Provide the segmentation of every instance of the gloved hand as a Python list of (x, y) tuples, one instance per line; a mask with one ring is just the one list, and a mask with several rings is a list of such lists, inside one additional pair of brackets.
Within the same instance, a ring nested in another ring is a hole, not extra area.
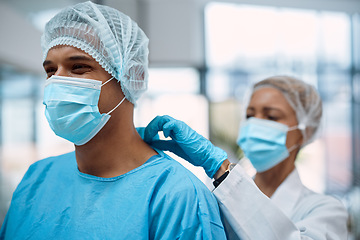
[[(199, 134), (183, 122), (166, 115), (164, 116), (157, 116), (151, 121), (145, 129), (144, 136), (144, 141), (158, 149), (170, 151), (176, 154), (196, 166), (202, 166), (209, 177), (212, 178), (220, 167), (223, 161), (227, 159), (227, 153), (221, 149), (213, 145), (210, 141)], [(158, 131), (163, 131), (165, 137), (171, 137), (173, 140), (159, 140), (153, 139), (157, 137)]]

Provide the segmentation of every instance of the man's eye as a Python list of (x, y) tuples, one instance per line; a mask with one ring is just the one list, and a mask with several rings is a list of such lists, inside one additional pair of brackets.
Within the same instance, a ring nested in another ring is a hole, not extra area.
[(81, 65), (77, 64), (73, 66), (73, 69), (78, 69), (87, 67), (85, 65)]
[(55, 68), (54, 68), (47, 68), (45, 69), (46, 73), (57, 71), (56, 70)]
[(45, 71), (48, 77), (51, 77), (54, 73), (55, 75), (56, 69), (57, 68), (48, 67), (49, 68), (45, 68)]
[(81, 64), (74, 64), (72, 70), (76, 73), (81, 73), (86, 72), (92, 69), (91, 68), (91, 67), (87, 65)]

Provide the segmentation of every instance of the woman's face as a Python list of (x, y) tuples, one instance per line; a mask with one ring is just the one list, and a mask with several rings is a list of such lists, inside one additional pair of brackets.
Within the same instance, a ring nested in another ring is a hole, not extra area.
[[(290, 127), (297, 126), (298, 124), (295, 111), (291, 107), (286, 99), (280, 91), (274, 88), (269, 87), (265, 87), (259, 89), (254, 92), (250, 100), (246, 113), (247, 118), (253, 117), (278, 122), (286, 125)], [(296, 144), (302, 144), (302, 135), (300, 130), (296, 129), (287, 133), (287, 138), (286, 145), (288, 149)]]
[[(44, 62), (43, 66), (48, 78), (49, 78), (53, 75), (69, 77), (82, 78), (97, 80), (104, 82), (110, 79), (112, 76), (102, 68), (98, 62), (86, 53), (77, 48), (64, 45), (57, 46), (50, 49)], [(124, 96), (121, 90), (120, 84), (115, 79), (109, 82), (101, 88), (99, 103), (99, 110), (102, 114), (108, 112), (118, 104)]]

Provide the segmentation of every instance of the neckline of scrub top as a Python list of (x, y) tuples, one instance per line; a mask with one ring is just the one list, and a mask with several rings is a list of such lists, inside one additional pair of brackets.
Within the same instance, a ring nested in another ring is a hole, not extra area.
[(297, 201), (299, 198), (302, 191), (300, 191), (303, 187), (300, 177), (296, 168), (287, 176), (287, 177), (276, 190), (272, 196), (271, 197), (272, 202), (281, 209), (286, 216), (291, 217), (292, 211), (297, 203)]
[(165, 154), (161, 151), (158, 151), (157, 149), (153, 149), (159, 154), (151, 156), (145, 163), (138, 167), (129, 171), (130, 172), (125, 173), (121, 175), (109, 178), (100, 177), (93, 175), (88, 174), (80, 172), (77, 165), (76, 163), (76, 170), (79, 176), (88, 179), (103, 182), (111, 182), (116, 181), (142, 169), (143, 168), (158, 159), (164, 157)]

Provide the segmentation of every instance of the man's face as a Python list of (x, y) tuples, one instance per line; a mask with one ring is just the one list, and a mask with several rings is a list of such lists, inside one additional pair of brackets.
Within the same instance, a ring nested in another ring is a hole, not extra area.
[[(70, 77), (91, 79), (101, 81), (104, 83), (112, 77), (109, 73), (102, 68), (99, 63), (88, 54), (77, 48), (65, 45), (62, 45), (53, 47), (49, 50), (46, 58), (43, 64), (43, 67), (49, 79), (52, 75)], [(115, 78), (101, 88), (101, 92), (98, 106), (100, 113), (106, 113), (113, 109), (122, 99), (124, 97), (120, 85)]]

